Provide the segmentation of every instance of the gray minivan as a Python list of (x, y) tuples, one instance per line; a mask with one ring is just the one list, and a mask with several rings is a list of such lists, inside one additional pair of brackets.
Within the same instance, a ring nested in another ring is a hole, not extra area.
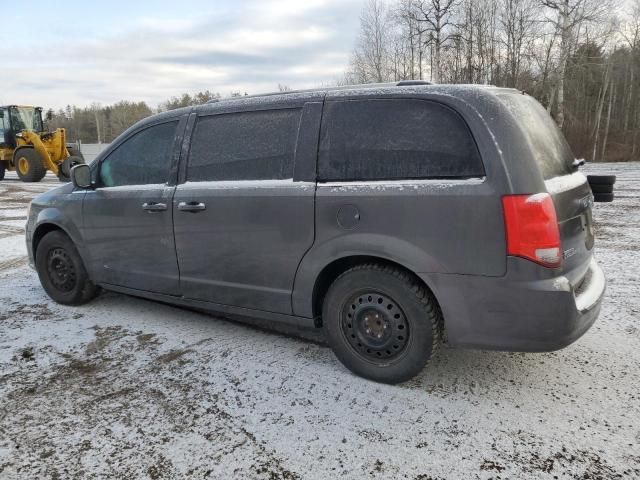
[(47, 293), (57, 302), (76, 305), (91, 300), (101, 288), (216, 312), (321, 328), (338, 358), (356, 374), (390, 384), (407, 380), (422, 370), (441, 341), (454, 346), (515, 351), (547, 351), (565, 347), (586, 332), (597, 317), (605, 287), (604, 275), (593, 257), (592, 193), (560, 131), (545, 110), (532, 98), (516, 90), (482, 86), (400, 84), (346, 87), (238, 98), (161, 113), (140, 121), (120, 136), (90, 166), (80, 165), (73, 169), (72, 182), (34, 198), (25, 232), (30, 258)]

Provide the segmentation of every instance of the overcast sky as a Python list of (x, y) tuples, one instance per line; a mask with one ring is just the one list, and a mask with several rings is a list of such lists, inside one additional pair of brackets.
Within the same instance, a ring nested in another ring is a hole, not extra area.
[(226, 96), (232, 91), (258, 93), (277, 90), (278, 83), (297, 88), (313, 87), (342, 77), (357, 35), (362, 0), (246, 0), (198, 0), (166, 1), (128, 0), (91, 1), (81, 0), (12, 2), (1, 0), (3, 26), (0, 32), (0, 103), (32, 104), (54, 109), (69, 104), (83, 106), (96, 102), (107, 104), (123, 99), (147, 101), (152, 107), (172, 96), (208, 89)]

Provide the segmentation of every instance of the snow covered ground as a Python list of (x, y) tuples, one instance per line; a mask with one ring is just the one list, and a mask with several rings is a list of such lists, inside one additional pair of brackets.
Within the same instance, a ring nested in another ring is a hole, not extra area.
[(401, 386), (384, 386), (351, 375), (328, 350), (310, 331), (293, 336), (108, 292), (85, 307), (69, 308), (51, 302), (26, 263), (23, 230), (28, 200), (34, 195), (59, 183), (53, 176), (36, 185), (21, 184), (11, 173), (0, 185), (0, 478), (248, 478), (265, 479), (392, 478), (425, 479), (457, 478), (579, 479), (640, 478), (640, 163), (588, 166), (587, 171), (618, 174), (616, 202), (596, 205), (597, 256), (610, 281), (601, 316), (592, 329), (574, 345), (553, 354), (526, 354), (442, 349), (419, 377)]

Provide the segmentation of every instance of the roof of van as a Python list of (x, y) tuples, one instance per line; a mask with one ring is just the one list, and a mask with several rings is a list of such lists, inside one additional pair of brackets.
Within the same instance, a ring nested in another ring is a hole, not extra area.
[(447, 91), (452, 92), (472, 89), (495, 90), (511, 90), (518, 92), (518, 90), (499, 87), (493, 85), (473, 84), (435, 84), (422, 80), (405, 80), (397, 82), (358, 84), (346, 85), (330, 87), (322, 87), (310, 89), (295, 90), (272, 92), (250, 95), (244, 95), (221, 99), (213, 99), (206, 103), (216, 103), (239, 100), (240, 99), (257, 99), (266, 97), (277, 96), (313, 94), (320, 95), (335, 92), (343, 92), (347, 91), (355, 93), (360, 92), (366, 93), (368, 91), (376, 89), (392, 89), (395, 87), (412, 87), (424, 88), (435, 91)]
[(210, 101), (205, 104), (184, 107), (155, 114), (142, 120), (131, 127), (125, 133), (145, 125), (186, 115), (196, 111), (204, 113), (230, 113), (235, 111), (275, 105), (283, 106), (288, 104), (301, 106), (305, 102), (339, 98), (352, 98), (362, 96), (421, 96), (425, 95), (460, 99), (472, 104), (483, 112), (487, 112), (490, 104), (499, 102), (497, 93), (523, 94), (515, 89), (498, 87), (491, 85), (465, 84), (431, 84), (425, 81), (410, 80), (398, 82), (355, 85), (347, 85), (335, 87), (325, 87), (313, 89), (240, 96)]

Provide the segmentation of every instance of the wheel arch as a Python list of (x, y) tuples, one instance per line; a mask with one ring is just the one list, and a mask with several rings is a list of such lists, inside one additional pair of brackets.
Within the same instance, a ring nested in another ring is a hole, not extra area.
[(92, 277), (92, 273), (88, 268), (88, 253), (81, 242), (77, 231), (75, 236), (73, 230), (75, 227), (73, 225), (69, 228), (51, 219), (47, 219), (39, 223), (35, 228), (30, 239), (30, 243), (33, 260), (35, 261), (37, 249), (39, 244), (44, 236), (53, 231), (59, 231), (65, 234), (69, 238), (76, 248), (84, 265), (88, 272), (90, 277)]
[(439, 305), (438, 300), (432, 287), (428, 284), (410, 268), (396, 261), (383, 257), (371, 255), (349, 255), (335, 259), (323, 267), (315, 279), (311, 295), (311, 310), (314, 323), (316, 327), (321, 327), (322, 323), (321, 319), (322, 305), (330, 286), (340, 275), (354, 266), (369, 263), (374, 263), (395, 268), (406, 273), (418, 283), (430, 292), (435, 301)]
[(64, 228), (59, 225), (51, 222), (41, 223), (41, 224), (37, 226), (33, 233), (31, 240), (31, 244), (34, 260), (36, 255), (37, 249), (40, 242), (45, 235), (51, 232), (56, 231), (60, 231), (63, 233), (75, 244), (75, 242), (72, 237)]

